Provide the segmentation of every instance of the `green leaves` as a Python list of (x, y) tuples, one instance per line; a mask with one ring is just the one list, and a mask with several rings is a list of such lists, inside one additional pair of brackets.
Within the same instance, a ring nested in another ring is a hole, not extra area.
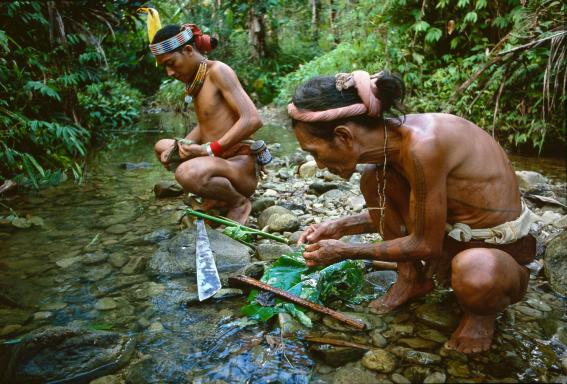
[(436, 42), (440, 40), (442, 36), (442, 31), (438, 28), (429, 28), (425, 36), (425, 41), (431, 44)]
[(61, 97), (57, 91), (49, 86), (41, 82), (37, 81), (28, 81), (24, 87), (24, 90), (38, 93), (56, 100), (57, 101), (61, 101)]

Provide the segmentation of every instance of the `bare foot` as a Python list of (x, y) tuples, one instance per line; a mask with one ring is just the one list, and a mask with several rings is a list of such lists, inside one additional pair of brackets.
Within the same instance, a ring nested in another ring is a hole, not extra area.
[(226, 215), (226, 217), (230, 219), (238, 222), (243, 225), (245, 224), (248, 218), (251, 211), (251, 202), (246, 198), (243, 203), (234, 207), (230, 208)]
[(227, 207), (227, 203), (223, 201), (219, 200), (211, 199), (202, 199), (202, 203), (199, 203), (192, 195), (189, 199), (192, 207), (192, 209), (206, 212), (215, 209), (220, 209), (225, 208)]
[(481, 316), (465, 313), (457, 329), (452, 335), (450, 339), (445, 344), (445, 348), (454, 350), (465, 353), (476, 353), (488, 350), (490, 348), (494, 331), (494, 326), (496, 315)]
[(410, 282), (398, 278), (388, 291), (384, 296), (371, 302), (369, 305), (371, 312), (378, 314), (385, 314), (414, 298), (422, 296), (431, 291), (434, 287), (433, 280), (428, 279), (420, 283), (414, 281)]

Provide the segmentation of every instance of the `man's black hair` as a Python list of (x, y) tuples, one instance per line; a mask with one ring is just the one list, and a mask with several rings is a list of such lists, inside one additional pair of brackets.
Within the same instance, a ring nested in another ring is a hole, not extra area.
[[(334, 76), (321, 76), (310, 79), (297, 88), (292, 100), (297, 108), (313, 111), (321, 111), (348, 106), (354, 104), (363, 103), (354, 87), (339, 92), (336, 88), (336, 81)], [(402, 113), (402, 105), (405, 94), (405, 85), (399, 76), (383, 71), (381, 75), (375, 80), (379, 99), (381, 103), (381, 116), (377, 118), (381, 120), (383, 115), (390, 112), (394, 109)], [(308, 131), (315, 136), (330, 140), (334, 137), (334, 128), (347, 122), (354, 122), (360, 125), (369, 126), (378, 119), (365, 115), (361, 115), (327, 122), (314, 122), (308, 124)], [(403, 121), (398, 117), (399, 125)], [(296, 121), (292, 121), (295, 126)]]

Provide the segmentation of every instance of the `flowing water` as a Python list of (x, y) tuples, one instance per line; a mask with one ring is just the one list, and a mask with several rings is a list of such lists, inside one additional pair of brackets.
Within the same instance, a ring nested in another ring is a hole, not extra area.
[[(176, 233), (181, 198), (155, 200), (151, 187), (160, 180), (173, 180), (173, 176), (159, 165), (152, 152), (153, 143), (159, 138), (183, 135), (185, 122), (170, 114), (147, 116), (144, 129), (160, 132), (140, 133), (115, 139), (89, 159), (84, 179), (79, 185), (69, 181), (59, 186), (1, 201), (0, 213), (6, 215), (8, 206), (22, 216), (30, 215), (42, 217), (44, 225), (21, 230), (0, 227), (0, 342), (0, 356), (9, 356), (17, 346), (19, 336), (40, 327), (73, 325), (89, 329), (103, 329), (130, 335), (136, 339), (136, 353), (120, 374), (129, 382), (273, 382), (296, 383), (333, 380), (335, 372), (315, 357), (301, 340), (280, 338), (278, 329), (272, 325), (255, 325), (240, 319), (239, 309), (245, 301), (240, 297), (199, 304), (182, 305), (181, 295), (195, 292), (195, 280), (192, 276), (163, 279), (148, 276), (136, 262), (153, 254), (159, 245), (139, 240), (159, 229), (164, 233)], [(447, 368), (451, 377), (490, 377), (525, 380), (550, 380), (561, 372), (560, 355), (564, 354), (567, 324), (564, 301), (552, 293), (541, 278), (534, 278), (529, 299), (546, 302), (540, 306), (541, 318), (503, 319), (498, 340), (498, 349), (474, 358), (453, 358), (455, 367)], [(291, 131), (277, 126), (265, 126), (257, 136), (271, 142), (278, 142), (273, 155), (281, 156), (292, 153), (297, 147)], [(414, 306), (386, 319), (397, 325), (412, 322)], [(565, 171), (564, 164), (554, 162), (547, 168), (537, 170), (553, 178), (561, 178), (559, 170)], [(146, 169), (125, 170), (119, 166), (126, 162), (148, 162)]]

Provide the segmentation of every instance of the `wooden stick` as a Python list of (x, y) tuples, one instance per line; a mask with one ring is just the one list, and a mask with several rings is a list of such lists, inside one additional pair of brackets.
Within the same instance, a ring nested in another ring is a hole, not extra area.
[(272, 292), (277, 296), (286, 300), (314, 311), (328, 315), (359, 330), (365, 330), (365, 324), (358, 320), (349, 317), (343, 314), (323, 306), (296, 296), (278, 288), (273, 287), (260, 281), (244, 275), (240, 275), (229, 278), (229, 286), (251, 286), (260, 290)]
[(343, 340), (321, 337), (305, 336), (305, 340), (316, 343), (332, 345), (342, 347), (347, 347), (368, 350), (372, 348), (369, 346), (351, 342)]
[(397, 263), (395, 262), (374, 261), (372, 261), (372, 262), (372, 266), (374, 269), (385, 270), (392, 270), (396, 271), (397, 269)]

